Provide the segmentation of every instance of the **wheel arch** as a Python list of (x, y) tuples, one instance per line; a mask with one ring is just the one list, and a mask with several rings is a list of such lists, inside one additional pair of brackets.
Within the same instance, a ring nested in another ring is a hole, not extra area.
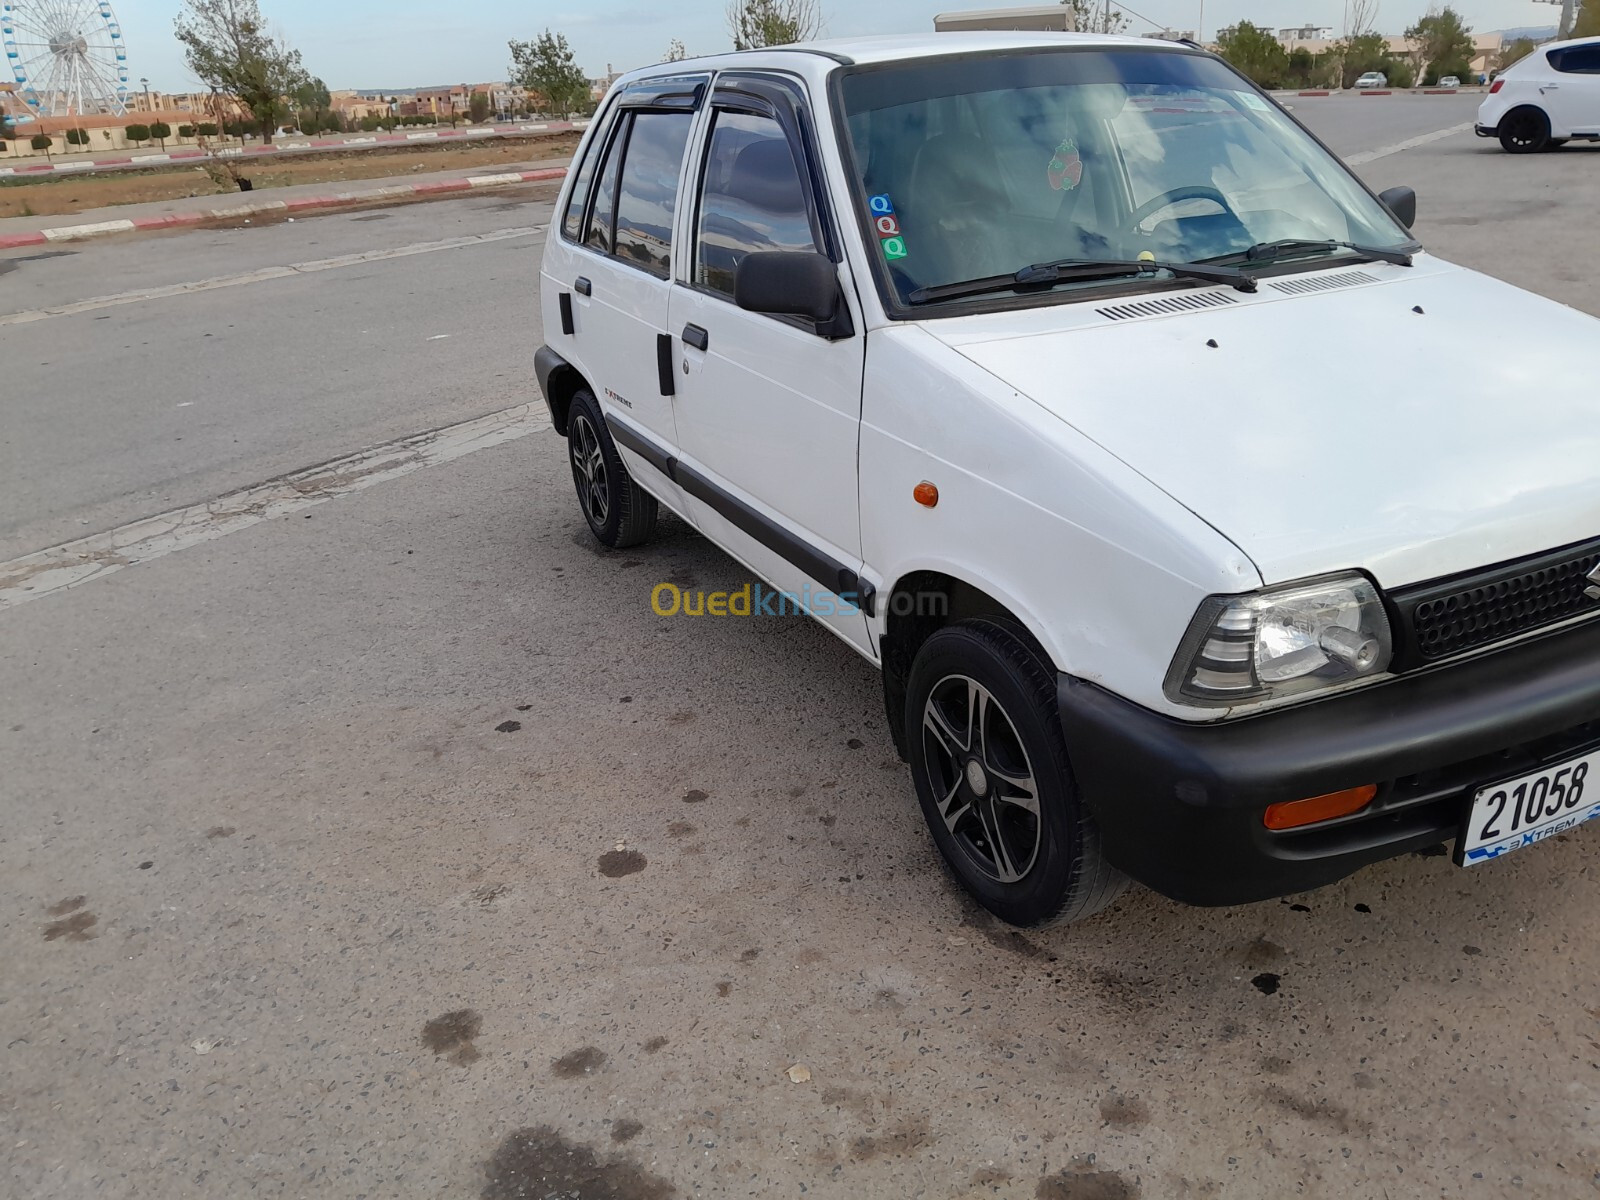
[(572, 399), (577, 392), (591, 387), (580, 371), (567, 360), (548, 346), (543, 346), (536, 354), (535, 366), (539, 387), (544, 396), (551, 415), (553, 428), (561, 436), (566, 436)]
[(1047, 667), (1058, 672), (1065, 668), (1060, 654), (1048, 648), (1040, 621), (1015, 600), (998, 595), (990, 585), (980, 584), (940, 567), (922, 567), (905, 571), (882, 596), (884, 629), (879, 645), (886, 713), (895, 748), (903, 760), (908, 756), (903, 716), (907, 682), (913, 662), (922, 645), (940, 629), (964, 620), (986, 619), (1002, 625), (1025, 642)]

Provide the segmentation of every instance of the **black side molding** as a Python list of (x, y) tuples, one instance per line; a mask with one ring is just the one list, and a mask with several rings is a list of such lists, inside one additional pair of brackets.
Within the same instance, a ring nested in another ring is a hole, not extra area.
[(608, 417), (607, 425), (614, 439), (747, 534), (807, 574), (813, 580), (842, 599), (857, 604), (869, 617), (875, 614), (875, 588), (848, 568), (682, 463), (655, 442), (622, 421)]
[(673, 396), (675, 392), (675, 381), (673, 375), (672, 337), (668, 334), (659, 334), (656, 341), (657, 363), (660, 394), (664, 396)]
[(562, 292), (558, 298), (558, 302), (561, 330), (564, 335), (572, 336), (575, 332), (572, 298), (570, 293)]

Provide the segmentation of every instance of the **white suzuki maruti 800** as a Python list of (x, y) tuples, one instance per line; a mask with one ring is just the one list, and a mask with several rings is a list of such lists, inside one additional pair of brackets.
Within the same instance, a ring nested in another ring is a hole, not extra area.
[(889, 722), (939, 849), (960, 881), (991, 911), (1020, 926), (1086, 916), (1113, 900), (1129, 877), (1183, 901), (1224, 905), (1325, 885), (1372, 861), (1453, 841), (1459, 863), (1484, 863), (1600, 813), (1600, 403), (1591, 354), (1600, 322), (1427, 254), (1408, 232), (1416, 200), (1406, 188), (1375, 196), (1284, 110), (1218, 58), (1186, 44), (1074, 35), (946, 34), (786, 47), (655, 66), (620, 79), (589, 130), (558, 205), (541, 267), (545, 340), (536, 368), (593, 534), (613, 548), (647, 538), (663, 503), (881, 667)]

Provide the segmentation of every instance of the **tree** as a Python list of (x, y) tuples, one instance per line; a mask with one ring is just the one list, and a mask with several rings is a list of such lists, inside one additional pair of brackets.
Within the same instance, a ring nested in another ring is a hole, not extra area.
[(152, 132), (151, 127), (143, 124), (131, 124), (126, 127), (125, 132), (127, 139), (138, 145), (151, 140)]
[(1061, 3), (1072, 10), (1075, 30), (1082, 32), (1094, 32), (1116, 34), (1125, 32), (1129, 27), (1130, 21), (1121, 11), (1113, 8), (1099, 0), (1061, 0)]
[(189, 124), (180, 124), (177, 129), (177, 134), (180, 140), (193, 138), (196, 134), (196, 126)]
[(554, 34), (547, 28), (537, 39), (530, 41), (510, 40), (509, 45), (512, 57), (510, 71), (511, 81), (528, 91), (543, 96), (551, 111), (562, 115), (587, 107), (590, 89), (588, 79), (576, 63), (564, 35)]
[(1536, 49), (1536, 43), (1530, 38), (1518, 38), (1503, 45), (1498, 55), (1494, 66), (1496, 70), (1502, 71), (1524, 58)]
[(728, 28), (736, 50), (745, 50), (805, 41), (815, 37), (821, 30), (821, 15), (817, 0), (730, 0), (726, 13)]
[(484, 123), (488, 118), (490, 111), (490, 97), (482, 91), (475, 91), (470, 94), (468, 109), (469, 120), (475, 125)]
[(677, 62), (686, 60), (689, 56), (682, 41), (677, 38), (672, 38), (669, 42), (669, 46), (666, 54), (663, 58), (662, 62)]
[(1247, 21), (1240, 21), (1236, 26), (1222, 31), (1218, 39), (1218, 53), (1244, 74), (1263, 87), (1274, 87), (1280, 84), (1288, 65), (1288, 56), (1282, 45), (1269, 30), (1258, 27)]
[(1463, 63), (1470, 63), (1476, 52), (1470, 29), (1450, 6), (1431, 11), (1405, 31), (1404, 38), (1412, 46), (1417, 75), (1426, 80), (1436, 67), (1446, 66), (1452, 69)]
[(45, 134), (42, 133), (33, 135), (29, 142), (34, 151), (44, 150), (49, 158), (49, 152), (54, 143), (52, 138)]
[(292, 99), (299, 112), (299, 127), (304, 134), (315, 134), (322, 126), (324, 112), (331, 106), (331, 94), (321, 78), (308, 78), (293, 91)]
[(1378, 69), (1384, 71), (1390, 87), (1401, 89), (1411, 88), (1417, 82), (1417, 70), (1410, 55), (1391, 55)]
[(1576, 15), (1570, 37), (1577, 38), (1600, 36), (1600, 0), (1585, 0)]
[(218, 124), (211, 122), (201, 122), (196, 129), (198, 136), (205, 137), (215, 137), (219, 135), (220, 131)]
[(65, 131), (65, 140), (70, 145), (87, 147), (90, 143), (90, 136), (88, 130), (81, 128), (76, 128)]
[(1355, 39), (1372, 33), (1376, 22), (1379, 9), (1379, 0), (1350, 0), (1346, 12), (1346, 40)]
[(169, 124), (165, 122), (155, 122), (150, 127), (150, 136), (162, 143), (163, 150), (165, 147), (164, 143), (167, 138), (172, 136), (172, 130)]
[(283, 100), (310, 82), (302, 64), (300, 53), (270, 36), (256, 0), (185, 0), (186, 9), (176, 20), (177, 37), (183, 45), (189, 69), (206, 84), (241, 101), (259, 123), (264, 141), (269, 143), (281, 113), (286, 111)]

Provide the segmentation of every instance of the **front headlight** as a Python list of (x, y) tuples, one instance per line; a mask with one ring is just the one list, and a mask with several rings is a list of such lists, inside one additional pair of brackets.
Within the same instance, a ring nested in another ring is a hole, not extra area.
[(1174, 703), (1222, 707), (1272, 700), (1342, 684), (1386, 672), (1393, 649), (1389, 624), (1376, 587), (1364, 576), (1351, 574), (1244, 595), (1210, 597), (1202, 604), (1175, 657), (1164, 687), (1167, 695)]

